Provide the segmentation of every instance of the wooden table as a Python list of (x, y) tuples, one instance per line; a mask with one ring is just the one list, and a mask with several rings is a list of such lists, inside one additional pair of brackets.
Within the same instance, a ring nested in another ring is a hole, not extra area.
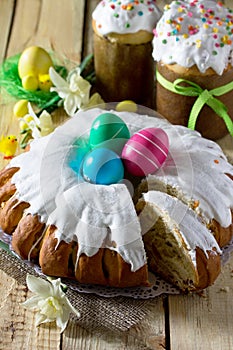
[[(205, 291), (203, 295), (169, 296), (148, 301), (147, 306), (147, 315), (142, 322), (128, 331), (117, 335), (107, 330), (101, 337), (93, 332), (86, 330), (71, 322), (62, 336), (54, 324), (48, 324), (35, 328), (35, 316), (33, 312), (24, 310), (19, 304), (31, 295), (25, 286), (19, 284), (5, 273), (0, 270), (0, 349), (23, 349), (27, 350), (44, 349), (83, 349), (99, 350), (110, 349), (149, 349), (196, 350), (200, 349), (209, 350), (228, 350), (233, 349), (233, 300), (232, 296), (233, 286), (233, 255), (225, 267), (215, 285)], [(79, 64), (82, 58), (92, 51), (92, 41), (91, 14), (98, 1), (92, 0), (1, 0), (0, 17), (1, 28), (0, 35), (0, 61), (21, 51), (31, 45), (39, 45), (47, 49), (52, 49), (72, 60)], [(0, 105), (0, 126), (1, 134), (19, 133), (19, 126), (12, 112), (13, 104)], [(227, 153), (233, 155), (233, 142), (229, 135), (219, 142)], [(167, 1), (158, 1), (159, 6), (163, 7)], [(224, 1), (233, 8), (232, 1)], [(6, 161), (0, 160), (1, 166), (5, 165)]]

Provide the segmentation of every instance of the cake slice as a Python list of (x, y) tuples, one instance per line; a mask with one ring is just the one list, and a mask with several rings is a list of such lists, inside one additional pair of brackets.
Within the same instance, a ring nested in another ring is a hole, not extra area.
[(176, 198), (164, 193), (157, 191), (150, 191), (143, 195), (142, 199), (138, 202), (136, 206), (140, 220), (145, 248), (147, 253), (149, 269), (160, 275), (169, 282), (175, 285), (184, 291), (189, 291), (202, 289), (209, 285), (213, 284), (220, 272), (221, 268), (220, 257), (221, 251), (213, 236), (210, 233), (206, 226), (202, 224), (196, 213), (186, 205)]
[[(183, 135), (185, 140), (183, 147), (183, 153), (181, 154), (178, 147), (170, 153), (162, 169), (154, 174), (151, 174), (141, 181), (135, 192), (134, 201), (136, 203), (143, 193), (152, 190), (161, 191), (177, 198), (194, 210), (202, 221), (210, 230), (215, 237), (221, 248), (226, 245), (231, 241), (233, 234), (233, 218), (232, 214), (233, 206), (232, 202), (233, 194), (233, 166), (227, 160), (220, 147), (215, 143), (200, 137), (187, 136)], [(183, 127), (179, 126), (179, 133), (182, 133)], [(174, 149), (177, 146), (173, 144)], [(183, 156), (186, 152), (186, 157)]]

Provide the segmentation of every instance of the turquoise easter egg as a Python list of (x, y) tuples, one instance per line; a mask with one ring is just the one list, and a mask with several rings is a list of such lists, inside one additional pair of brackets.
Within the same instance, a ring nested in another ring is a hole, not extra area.
[(68, 156), (68, 164), (70, 168), (78, 174), (80, 174), (81, 165), (85, 156), (90, 152), (90, 147), (87, 141), (81, 138), (77, 140), (76, 141), (72, 146)]
[(90, 135), (89, 142), (92, 149), (94, 149), (98, 147), (102, 147), (110, 149), (119, 154), (120, 154), (122, 150), (124, 145), (129, 138), (130, 137), (130, 133), (127, 126), (123, 120), (115, 114), (111, 113), (103, 113), (96, 118), (93, 123), (90, 131)]
[(111, 150), (104, 148), (96, 148), (90, 152), (86, 155), (83, 161), (81, 174), (82, 174), (84, 180), (94, 184), (108, 185), (112, 184), (117, 183), (123, 179), (124, 175), (124, 167), (121, 159), (116, 153)]

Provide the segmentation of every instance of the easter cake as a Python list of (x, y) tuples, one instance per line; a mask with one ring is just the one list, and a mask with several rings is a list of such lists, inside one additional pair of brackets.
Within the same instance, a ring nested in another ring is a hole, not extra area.
[[(12, 249), (23, 259), (38, 263), (46, 275), (72, 278), (81, 283), (97, 284), (115, 287), (149, 286), (148, 269), (156, 273), (184, 291), (199, 290), (212, 284), (219, 274), (221, 267), (220, 261), (221, 249), (215, 237), (227, 243), (232, 235), (233, 188), (232, 183), (233, 169), (217, 144), (201, 137), (199, 133), (177, 125), (172, 125), (164, 119), (128, 112), (105, 111), (97, 108), (79, 112), (49, 135), (33, 141), (30, 146), (30, 150), (12, 159), (8, 166), (0, 172), (0, 226), (4, 232), (12, 236)], [(155, 183), (163, 183), (164, 185), (156, 188)], [(211, 227), (214, 221), (215, 231)]]
[(233, 77), (233, 11), (225, 7), (221, 1), (203, 0), (173, 1), (165, 6), (163, 15), (160, 19), (154, 31), (153, 48), (154, 46), (153, 56), (157, 64), (156, 105), (156, 110), (173, 123), (193, 127), (202, 133), (202, 136), (215, 140), (225, 136), (229, 130), (233, 134), (233, 106), (232, 102), (233, 94), (233, 87), (232, 83)]
[(154, 98), (154, 65), (152, 55), (152, 48), (153, 30), (162, 13), (156, 5), (156, 1), (140, 1), (124, 0), (120, 1), (108, 0), (102, 0), (97, 6), (92, 15), (93, 20), (94, 42), (94, 58), (96, 77), (96, 86), (98, 91), (106, 102), (115, 102), (129, 99), (143, 105), (151, 106)]

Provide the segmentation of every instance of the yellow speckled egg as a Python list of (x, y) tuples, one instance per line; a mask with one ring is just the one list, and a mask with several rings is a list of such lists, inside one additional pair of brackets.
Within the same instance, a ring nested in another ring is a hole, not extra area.
[(17, 116), (15, 117), (21, 118), (25, 116), (28, 112), (28, 100), (26, 100), (22, 99), (24, 100), (19, 100), (14, 106), (13, 110), (14, 116)]
[(29, 75), (34, 75), (38, 76), (40, 74), (47, 74), (49, 70), (50, 67), (54, 65), (51, 58), (47, 51), (40, 47), (36, 46), (31, 46), (24, 50), (21, 55), (18, 64), (18, 72), (21, 79), (26, 76)]

